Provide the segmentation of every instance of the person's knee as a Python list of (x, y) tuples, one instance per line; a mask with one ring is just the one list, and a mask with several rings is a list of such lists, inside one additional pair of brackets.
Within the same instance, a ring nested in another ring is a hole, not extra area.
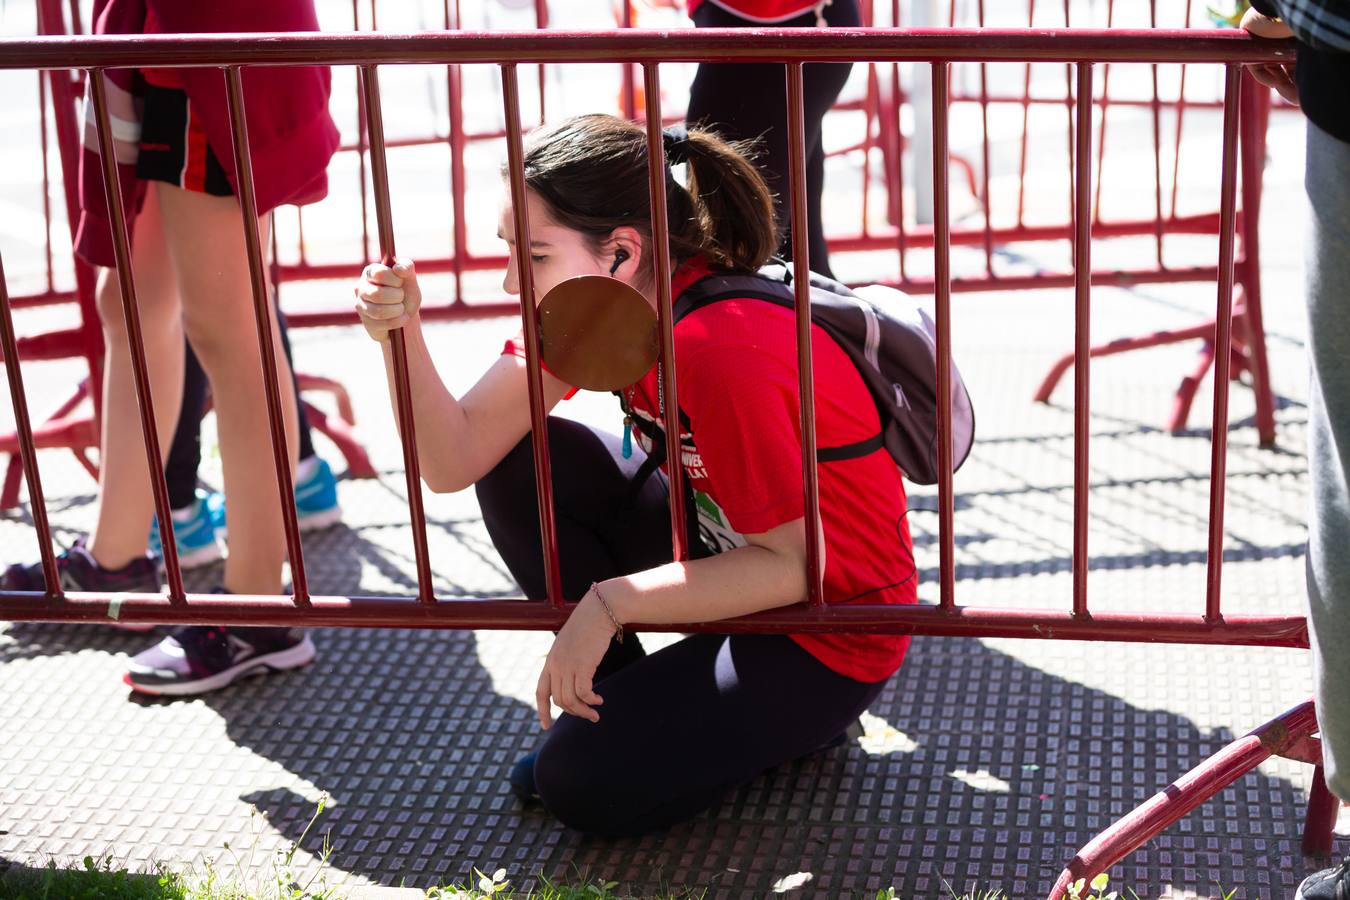
[(519, 505), (518, 499), (522, 496), (533, 498), (535, 484), (531, 438), (527, 435), (513, 448), (486, 474), (474, 484), (478, 501), (486, 517), (491, 509), (493, 514), (499, 514)]
[(536, 786), (544, 807), (567, 827), (584, 832), (608, 836), (640, 835), (645, 830), (634, 815), (637, 799), (626, 784), (622, 772), (605, 764), (603, 754), (596, 753), (596, 738), (582, 729), (596, 729), (594, 724), (564, 716), (555, 723), (554, 730), (538, 753), (534, 769)]

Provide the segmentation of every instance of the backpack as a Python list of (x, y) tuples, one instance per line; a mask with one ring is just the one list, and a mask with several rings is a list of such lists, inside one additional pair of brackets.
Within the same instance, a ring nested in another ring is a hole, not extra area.
[[(882, 425), (881, 432), (868, 440), (844, 446), (818, 448), (817, 461), (824, 462), (861, 457), (884, 446), (910, 482), (933, 485), (939, 478), (936, 368), (936, 327), (931, 317), (912, 299), (899, 291), (875, 285), (860, 289), (877, 299), (865, 298), (839, 283), (814, 273), (810, 274), (812, 323), (821, 326), (851, 359), (875, 401)], [(677, 297), (672, 308), (675, 323), (694, 311), (725, 299), (752, 298), (795, 309), (795, 296), (790, 265), (777, 260), (755, 273), (716, 273), (700, 279)], [(953, 360), (950, 373), (953, 470), (959, 469), (970, 452), (974, 436), (974, 413), (969, 395)]]

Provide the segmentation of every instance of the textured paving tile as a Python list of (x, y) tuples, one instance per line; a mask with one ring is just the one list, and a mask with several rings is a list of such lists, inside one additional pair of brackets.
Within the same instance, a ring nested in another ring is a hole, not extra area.
[[(1073, 850), (1206, 754), (1309, 695), (1306, 655), (1289, 650), (922, 638), (872, 709), (867, 739), (769, 772), (699, 819), (639, 840), (596, 840), (563, 829), (537, 809), (522, 809), (505, 789), (505, 769), (537, 740), (530, 695), (549, 638), (537, 634), (330, 630), (315, 635), (321, 654), (313, 667), (197, 700), (158, 703), (129, 697), (118, 676), (147, 638), (93, 626), (0, 624), (0, 866), (111, 852), (134, 863), (228, 861), (232, 852), (262, 860), (300, 838), (322, 795), (332, 799), (295, 861), (308, 872), (326, 834), (333, 848), (329, 877), (363, 883), (424, 885), (503, 867), (517, 885), (586, 872), (643, 892), (684, 885), (717, 897), (763, 896), (796, 874), (802, 896), (862, 896), (886, 885), (917, 899), (997, 886), (1016, 899), (1044, 894)], [(1045, 407), (1028, 402), (1044, 368), (1072, 343), (1071, 291), (961, 296), (954, 306), (955, 350), (979, 407), (981, 444), (956, 479), (957, 598), (962, 603), (1067, 608), (1071, 601), (1073, 423), (1067, 382)], [(1092, 368), (1090, 598), (1095, 609), (1201, 611), (1204, 601), (1210, 406), (1206, 381), (1185, 434), (1161, 433), (1179, 374), (1193, 367), (1193, 345), (1098, 361)], [(1232, 398), (1223, 598), (1229, 612), (1286, 613), (1302, 608), (1305, 395), (1297, 255), (1287, 241), (1265, 242), (1271, 363), (1280, 397), (1280, 449), (1256, 448), (1249, 391), (1237, 386)], [(1113, 879), (1147, 897), (1286, 897), (1309, 866), (1298, 847), (1308, 768), (1277, 760), (1237, 784), (1113, 869)], [(344, 525), (305, 539), (312, 591), (405, 595), (415, 587), (400, 456), (375, 351), (355, 330), (319, 329), (295, 333), (300, 368), (346, 381), (381, 479), (340, 483)], [(485, 533), (473, 494), (425, 497), (437, 592), (485, 597), (516, 590)], [(1093, 334), (1097, 339), (1193, 322), (1213, 311), (1212, 286), (1152, 286), (1094, 291)], [(462, 390), (495, 355), (515, 324), (500, 320), (431, 327), (428, 335), (452, 389)], [(67, 545), (92, 524), (92, 482), (65, 454), (40, 455), (57, 540)], [(1299, 213), (1294, 126), (1276, 121), (1266, 223), (1275, 230)], [(910, 515), (925, 601), (937, 598), (937, 502), (931, 489), (913, 490)], [(36, 413), (55, 404), (78, 370), (61, 363), (25, 367)], [(31, 521), (22, 512), (0, 517), (0, 564), (35, 558)], [(620, 421), (608, 397), (584, 397), (569, 404), (568, 414), (617, 430)], [(346, 285), (287, 286), (287, 304), (331, 306)], [(20, 328), (59, 322), (59, 311), (21, 315)], [(220, 577), (219, 567), (194, 574), (189, 585), (206, 590)], [(448, 278), (426, 278), (427, 294), (448, 292)], [(1139, 250), (1100, 248), (1101, 262)], [(218, 482), (217, 462), (208, 456), (203, 475)], [(421, 226), (406, 249), (435, 229)]]

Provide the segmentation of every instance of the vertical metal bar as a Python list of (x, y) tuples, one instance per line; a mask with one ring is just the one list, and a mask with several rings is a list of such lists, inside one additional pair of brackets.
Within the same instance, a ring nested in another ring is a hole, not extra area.
[(31, 513), (35, 527), (47, 593), (52, 599), (61, 599), (63, 592), (56, 565), (40, 476), (36, 461), (36, 451), (22, 378), (21, 365), (3, 265), (0, 257), (0, 346), (7, 374), (22, 464), (28, 489)]
[[(894, 110), (895, 146), (895, 172), (887, 174), (888, 191), (893, 195), (897, 236), (897, 250), (899, 258), (899, 275), (901, 283), (907, 281), (906, 264), (907, 240), (904, 197), (904, 159), (905, 144), (901, 111), (903, 107), (904, 95), (900, 75), (900, 63), (891, 63), (892, 94), (889, 107)], [(900, 0), (892, 0), (891, 13), (892, 27), (901, 28)]]
[(1179, 175), (1184, 113), (1186, 107), (1185, 90), (1187, 67), (1183, 62), (1181, 69), (1178, 94), (1176, 128), (1174, 143), (1174, 161), (1172, 177), (1172, 189), (1170, 207), (1170, 218), (1174, 220), (1177, 216)]
[[(358, 81), (357, 90), (357, 142), (359, 193), (361, 208), (361, 259), (364, 266), (370, 261), (370, 244), (366, 162), (367, 146), (367, 134), (363, 92)], [(352, 0), (353, 24), (353, 31), (360, 31), (359, 0)], [(301, 241), (302, 252), (305, 244)], [(372, 3), (372, 19), (374, 13)]]
[(1231, 356), (1231, 329), (1233, 298), (1236, 216), (1237, 144), (1239, 124), (1239, 107), (1244, 85), (1242, 66), (1230, 65), (1226, 67), (1222, 148), (1217, 315), (1215, 331), (1214, 396), (1212, 428), (1208, 558), (1207, 563), (1206, 622), (1221, 621), (1221, 586), (1225, 501), (1227, 436)]
[[(633, 64), (626, 61), (622, 63), (622, 104), (625, 118), (632, 121), (636, 116), (635, 82)], [(633, 12), (631, 0), (620, 0), (622, 7), (622, 16), (621, 25), (622, 29), (627, 30), (633, 28)]]
[(895, 134), (895, 171), (893, 176), (887, 179), (888, 186), (894, 195), (896, 229), (897, 233), (897, 250), (899, 258), (899, 273), (901, 282), (907, 281), (906, 263), (907, 239), (905, 206), (904, 201), (905, 170), (904, 165), (905, 142), (902, 121), (903, 96), (899, 64), (892, 65), (892, 97), (890, 102), (895, 110), (894, 120)]
[[(463, 303), (463, 281), (464, 265), (467, 254), (466, 204), (465, 199), (466, 184), (464, 154), (465, 144), (462, 105), (462, 72), (459, 66), (451, 64), (446, 66), (449, 130), (448, 140), (451, 160), (450, 171), (452, 198), (452, 275), (454, 286), (454, 303)], [(445, 0), (444, 6), (446, 30), (458, 30), (461, 26), (459, 2), (455, 0), (453, 18), (449, 0)]]
[[(537, 67), (537, 74), (539, 105), (539, 122), (541, 126), (546, 120), (546, 64), (540, 63)], [(541, 31), (546, 30), (549, 26), (548, 4), (547, 0), (536, 0), (535, 5), (536, 30)]]
[[(1101, 221), (1101, 195), (1103, 183), (1104, 153), (1106, 141), (1109, 99), (1110, 64), (1106, 62), (1103, 66), (1103, 86), (1099, 104), (1101, 112), (1096, 149), (1096, 177), (1092, 217), (1094, 221)], [(1114, 11), (1114, 0), (1108, 0), (1106, 26), (1108, 30), (1113, 27)]]
[(1245, 331), (1256, 410), (1255, 417), (1259, 441), (1262, 447), (1274, 446), (1276, 437), (1274, 395), (1270, 380), (1270, 371), (1265, 336), (1260, 271), (1260, 215), (1267, 126), (1271, 104), (1271, 91), (1254, 90), (1249, 72), (1239, 101), (1240, 193), (1240, 227), (1238, 245), (1241, 259), (1237, 262), (1241, 304), (1239, 320)]
[(807, 572), (809, 599), (813, 607), (824, 607), (823, 569), (820, 553), (819, 495), (810, 302), (809, 236), (807, 218), (803, 74), (802, 63), (787, 63), (787, 80), (790, 220), (792, 233), (794, 278), (798, 351), (803, 483), (807, 548)]
[[(1066, 131), (1069, 168), (1072, 173), (1075, 168), (1075, 138), (1074, 133), (1075, 111), (1074, 88), (1074, 64), (1066, 64), (1065, 70), (1066, 84), (1065, 105), (1067, 127)], [(1069, 212), (1071, 224), (1073, 222), (1076, 208), (1075, 181), (1071, 174), (1069, 186)], [(1063, 6), (1064, 10), (1065, 28), (1071, 27), (1070, 0), (1064, 0)], [(1071, 252), (1073, 251), (1073, 237), (1070, 233)]]
[(1073, 250), (1075, 297), (1074, 505), (1073, 520), (1073, 611), (1075, 616), (1087, 616), (1088, 539), (1089, 535), (1088, 500), (1090, 485), (1089, 452), (1090, 422), (1090, 345), (1091, 226), (1092, 64), (1079, 61), (1077, 69), (1075, 204)]
[[(1156, 63), (1151, 65), (1152, 89), (1151, 107), (1154, 151), (1155, 197), (1155, 219), (1154, 226), (1157, 264), (1160, 269), (1165, 268), (1163, 253), (1164, 233), (1162, 213), (1161, 115), (1161, 107), (1159, 85), (1159, 69)], [(1157, 28), (1157, 0), (1150, 0), (1150, 27)]]
[[(1177, 103), (1177, 114), (1174, 153), (1174, 161), (1172, 181), (1172, 190), (1170, 206), (1170, 218), (1174, 220), (1177, 216), (1180, 161), (1181, 152), (1184, 114), (1187, 104), (1185, 91), (1186, 85), (1187, 65), (1182, 62), (1179, 80)], [(1183, 4), (1182, 28), (1190, 28), (1190, 3)]]
[[(416, 433), (408, 371), (406, 341), (402, 328), (391, 334), (391, 351), (395, 377), (395, 392), (403, 454), (418, 583), (418, 601), (428, 605), (435, 602), (421, 489), (420, 465), (417, 452)], [(370, 153), (379, 244), (383, 265), (393, 266), (396, 254), (377, 68), (363, 65), (360, 69), (361, 92), (365, 98), (365, 122), (370, 138)]]
[[(988, 93), (987, 63), (980, 63), (979, 91), (981, 111), (982, 133), (982, 203), (984, 210), (983, 246), (984, 250), (986, 271), (990, 278), (994, 277), (991, 197), (990, 180), (989, 98)], [(985, 25), (985, 7), (984, 0), (978, 0), (977, 8), (978, 24), (982, 29)]]
[(517, 68), (515, 63), (501, 64), (508, 157), (508, 170), (514, 226), (515, 250), (526, 349), (527, 375), (536, 479), (549, 606), (560, 608), (563, 602), (548, 440), (547, 417), (543, 396), (540, 333), (531, 262), (527, 188), (525, 182)]
[(40, 140), (42, 163), (42, 175), (41, 182), (44, 228), (44, 247), (46, 282), (46, 290), (50, 292), (54, 291), (54, 274), (53, 265), (49, 159), (48, 121), (46, 72), (37, 72), (39, 90)]
[(309, 595), (294, 497), (293, 475), (287, 443), (272, 326), (275, 311), (267, 290), (264, 258), (258, 228), (258, 216), (250, 154), (241, 71), (238, 66), (229, 66), (225, 71), (239, 199), (243, 215), (245, 246), (248, 258), (259, 347), (274, 463), (289, 560), (294, 601), (298, 605), (308, 605)]
[[(1031, 70), (1032, 64), (1028, 62), (1025, 69), (1021, 100), (1022, 112), (1022, 129), (1020, 139), (1019, 174), (1018, 185), (1017, 217), (1016, 222), (1018, 229), (1022, 227), (1024, 220), (1025, 185), (1028, 155)], [(1028, 19), (1027, 28), (1034, 26), (1035, 0), (1029, 0)]]
[[(106, 89), (103, 69), (90, 69), (87, 74), (90, 98), (93, 102), (104, 188), (108, 208), (123, 311), (129, 338), (133, 375), (156, 514), (162, 526), (172, 521), (154, 415), (148, 369), (136, 302), (131, 249), (107, 105)], [(162, 541), (170, 599), (176, 603), (184, 602), (185, 597), (175, 540)], [(97, 385), (90, 388), (97, 393)]]
[(682, 459), (681, 427), (676, 386), (676, 362), (673, 339), (673, 322), (666, 185), (668, 176), (663, 143), (659, 72), (657, 63), (643, 63), (647, 145), (649, 158), (649, 188), (651, 204), (652, 261), (657, 292), (662, 370), (661, 389), (668, 465), (672, 550), (675, 562), (688, 559), (686, 510), (683, 502), (685, 474)]
[(934, 213), (933, 219), (935, 312), (938, 337), (937, 381), (938, 391), (939, 479), (938, 483), (940, 608), (946, 611), (954, 610), (954, 500), (952, 482), (952, 465), (950, 363), (950, 301), (951, 293), (950, 248), (949, 118), (950, 64), (936, 61), (932, 66)]

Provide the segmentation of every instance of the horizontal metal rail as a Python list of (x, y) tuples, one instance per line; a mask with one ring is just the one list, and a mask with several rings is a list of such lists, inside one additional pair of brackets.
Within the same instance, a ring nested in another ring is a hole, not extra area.
[[(956, 606), (946, 610), (936, 606), (855, 605), (814, 608), (798, 605), (738, 618), (698, 623), (664, 624), (632, 623), (634, 631), (684, 633), (705, 632), (728, 633), (792, 632), (809, 633), (854, 632), (1143, 643), (1238, 645), (1307, 648), (1307, 629), (1303, 616), (1231, 616), (1217, 623), (1199, 615), (1170, 615), (1142, 612), (1094, 612), (1088, 617), (1077, 617), (1067, 610)], [(287, 600), (279, 597), (211, 594), (188, 595), (188, 604), (172, 605), (160, 594), (123, 594), (110, 601), (104, 596), (71, 592), (56, 601), (36, 593), (0, 593), (0, 620), (105, 623), (119, 621), (161, 624), (263, 625), (301, 623), (316, 627), (432, 628), (448, 629), (555, 630), (565, 622), (575, 603), (554, 608), (540, 602), (511, 598), (441, 597), (430, 603), (387, 597), (310, 596), (308, 605), (301, 613)]]
[[(648, 630), (926, 633), (1033, 638), (1307, 646), (1306, 625), (1302, 616), (1224, 616), (1219, 608), (1228, 378), (1216, 378), (1208, 578), (1204, 613), (1094, 611), (1088, 603), (1089, 326), (1092, 240), (1093, 64), (1099, 61), (1226, 63), (1220, 208), (1212, 229), (1221, 236), (1218, 264), (1188, 274), (1217, 281), (1217, 339), (1225, 341), (1233, 303), (1241, 62), (1288, 60), (1290, 45), (1252, 41), (1235, 33), (1162, 32), (841, 30), (825, 35), (802, 31), (731, 31), (664, 33), (547, 34), (294, 35), (44, 38), (0, 42), (0, 67), (86, 67), (93, 87), (91, 98), (108, 159), (107, 111), (102, 82), (106, 68), (139, 64), (151, 53), (157, 65), (221, 66), (228, 85), (237, 157), (249, 159), (240, 68), (249, 65), (360, 63), (382, 258), (392, 259), (394, 241), (376, 65), (385, 62), (487, 62), (500, 69), (524, 310), (533, 310), (526, 209), (516, 65), (536, 61), (643, 62), (649, 157), (661, 164), (659, 61), (708, 58), (786, 59), (790, 140), (789, 212), (798, 241), (805, 235), (801, 61), (823, 59), (928, 60), (932, 63), (935, 217), (931, 232), (936, 294), (939, 454), (946, 464), (951, 460), (951, 404), (945, 380), (951, 356), (950, 301), (960, 282), (952, 278), (948, 134), (951, 60), (1077, 61), (1076, 94), (1073, 101), (1074, 219), (1070, 233), (1076, 266), (1063, 283), (1074, 285), (1076, 318), (1072, 602), (1067, 610), (959, 606), (956, 601), (953, 485), (948, 464), (938, 484), (938, 606), (824, 606), (818, 541), (807, 540), (810, 603), (734, 620), (652, 628)], [(296, 583), (291, 599), (185, 595), (173, 553), (168, 557), (169, 596), (67, 594), (54, 582), (48, 595), (0, 596), (0, 617), (26, 620), (176, 622), (552, 629), (561, 625), (570, 609), (560, 587), (536, 322), (527, 314), (523, 321), (529, 367), (530, 403), (550, 603), (435, 597), (426, 547), (406, 365), (399, 353), (394, 365), (418, 567), (418, 601), (308, 596), (301, 545), (290, 515), (285, 527)], [(803, 490), (807, 523), (818, 522), (811, 347), (803, 246), (796, 256), (798, 362), (802, 396)], [(659, 279), (667, 441), (675, 442), (678, 425), (668, 278)], [(240, 183), (255, 305), (261, 324), (263, 264), (249, 177)], [(137, 379), (147, 449), (154, 431), (147, 386)], [(675, 558), (686, 558), (682, 509), (671, 510)], [(275, 451), (283, 439), (272, 378), (267, 390)], [(653, 203), (653, 244), (662, 248), (669, 241), (660, 203)], [(120, 263), (127, 267), (126, 226), (112, 203)], [(289, 476), (281, 454), (273, 452), (279, 491), (289, 496)], [(36, 444), (26, 421), (17, 436), (27, 459)], [(29, 467), (30, 495), (41, 497), (38, 471)], [(672, 466), (672, 494), (680, 496), (681, 466)], [(39, 524), (39, 542), (49, 555), (50, 529)], [(106, 188), (115, 192), (115, 172), (103, 165)], [(10, 367), (11, 389), (21, 391), (16, 368)], [(13, 333), (6, 336), (6, 356), (14, 352)], [(124, 295), (135, 296), (128, 271)], [(663, 181), (653, 176), (650, 189), (660, 192)]]
[(1296, 61), (1296, 42), (1258, 40), (1232, 30), (1160, 29), (829, 29), (705, 29), (673, 31), (577, 32), (424, 32), (412, 34), (258, 33), (198, 35), (31, 37), (0, 40), (0, 69), (136, 68), (152, 57), (156, 67), (247, 65), (344, 65), (510, 63), (723, 62), (730, 60), (776, 62), (914, 62), (1275, 63)]

